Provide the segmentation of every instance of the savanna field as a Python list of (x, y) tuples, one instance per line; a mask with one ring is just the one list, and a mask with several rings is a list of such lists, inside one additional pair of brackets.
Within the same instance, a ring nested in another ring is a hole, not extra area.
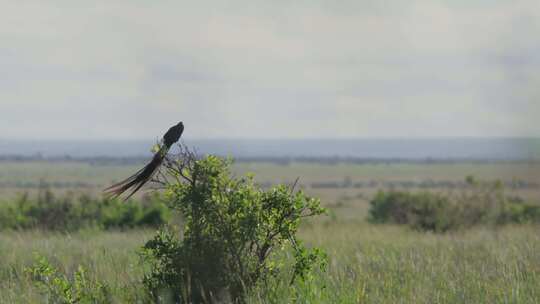
[[(303, 279), (290, 284), (289, 278), (279, 275), (258, 283), (245, 297), (249, 303), (540, 303), (540, 164), (534, 162), (426, 163), (348, 163), (326, 164), (301, 162), (284, 164), (239, 162), (233, 165), (233, 175), (239, 177), (250, 171), (264, 189), (281, 182), (291, 186), (299, 178), (297, 188), (320, 200), (327, 213), (307, 220), (300, 225), (298, 236), (308, 247), (318, 247), (326, 253), (326, 270), (316, 267)], [(1, 217), (5, 224), (0, 233), (0, 302), (5, 303), (70, 303), (55, 296), (55, 292), (63, 288), (84, 294), (82, 290), (103, 291), (101, 300), (116, 303), (145, 303), (150, 301), (141, 279), (150, 269), (141, 260), (142, 247), (163, 223), (168, 222), (179, 229), (182, 219), (174, 212), (160, 206), (159, 199), (139, 196), (129, 203), (102, 202), (100, 190), (113, 181), (122, 179), (139, 168), (139, 163), (107, 165), (75, 161), (51, 162), (39, 161), (13, 162), (0, 162)], [(75, 295), (69, 299), (74, 303), (92, 303), (85, 300)], [(58, 283), (36, 280), (36, 270), (40, 275)], [(50, 212), (46, 204), (62, 206)], [(291, 267), (284, 251), (284, 268)], [(388, 194), (394, 192), (408, 193), (395, 197)], [(429, 193), (416, 196), (409, 193)], [(78, 218), (76, 224), (68, 219)], [(376, 193), (382, 189), (386, 195)]]
[(496, 1), (356, 1), (29, 1), (1, 1), (0, 13), (0, 304), (438, 304), (540, 304), (540, 0)]

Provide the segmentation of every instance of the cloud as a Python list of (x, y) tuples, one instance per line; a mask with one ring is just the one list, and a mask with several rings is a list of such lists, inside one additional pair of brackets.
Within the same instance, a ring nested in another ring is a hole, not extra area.
[(540, 126), (534, 121), (540, 113), (538, 98), (540, 54), (540, 4), (536, 1), (448, 1), (428, 2), (418, 1), (347, 1), (332, 3), (317, 1), (287, 3), (255, 1), (229, 3), (173, 1), (140, 2), (126, 1), (95, 1), (91, 3), (68, 1), (26, 1), (22, 3), (4, 3), (0, 16), (4, 25), (0, 29), (0, 66), (4, 76), (0, 78), (0, 138), (74, 138), (91, 139), (114, 138), (153, 138), (178, 120), (184, 120), (191, 136), (201, 138), (234, 137), (276, 138), (299, 137), (453, 136), (539, 136)]

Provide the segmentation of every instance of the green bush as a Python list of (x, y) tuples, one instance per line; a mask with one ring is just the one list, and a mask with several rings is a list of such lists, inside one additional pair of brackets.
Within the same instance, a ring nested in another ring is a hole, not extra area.
[(39, 289), (44, 296), (43, 303), (49, 303), (68, 304), (112, 303), (112, 299), (110, 291), (107, 285), (96, 280), (89, 279), (84, 268), (80, 266), (70, 279), (59, 272), (56, 268), (52, 266), (46, 258), (42, 257), (38, 257), (37, 261), (33, 266), (26, 269), (26, 272), (29, 276), (31, 280)]
[(289, 279), (303, 278), (318, 263), (324, 261), (323, 254), (317, 249), (307, 250), (296, 236), (301, 220), (324, 212), (318, 200), (306, 197), (303, 193), (282, 185), (266, 191), (260, 189), (254, 182), (252, 177), (234, 178), (229, 170), (231, 162), (214, 156), (197, 159), (189, 152), (184, 152), (180, 159), (166, 161), (167, 174), (173, 177), (174, 182), (164, 181), (170, 208), (179, 211), (184, 219), (182, 229), (170, 227), (161, 229), (155, 237), (146, 243), (143, 255), (150, 270), (143, 281), (157, 302), (196, 303), (222, 301), (242, 302), (245, 293), (259, 282), (283, 272), (286, 262), (278, 257), (292, 251), (293, 262)]
[(456, 223), (453, 221), (451, 203), (448, 198), (438, 194), (426, 192), (417, 193), (403, 192), (398, 191), (394, 192), (389, 192), (379, 191), (370, 203), (369, 220), (375, 223), (384, 223), (407, 224), (414, 228), (422, 230), (441, 231), (446, 231), (454, 227)]
[(158, 196), (149, 196), (139, 202), (132, 201), (124, 202), (115, 199), (95, 198), (83, 194), (78, 196), (69, 193), (61, 197), (56, 197), (49, 189), (43, 189), (35, 200), (30, 198), (28, 194), (23, 194), (13, 201), (0, 203), (0, 229), (36, 229), (62, 231), (74, 231), (82, 228), (95, 227), (106, 229), (122, 229), (138, 227), (157, 227), (167, 222), (170, 217), (170, 212)]
[(501, 182), (479, 182), (470, 176), (466, 178), (467, 189), (457, 194), (445, 194), (429, 192), (421, 192), (415, 193), (404, 191), (379, 191), (370, 202), (369, 221), (375, 223), (385, 223), (406, 224), (415, 229), (428, 231), (443, 232), (460, 228), (465, 228), (480, 224), (491, 225), (498, 225), (512, 223), (540, 223), (540, 205), (525, 202), (520, 198), (506, 196)]

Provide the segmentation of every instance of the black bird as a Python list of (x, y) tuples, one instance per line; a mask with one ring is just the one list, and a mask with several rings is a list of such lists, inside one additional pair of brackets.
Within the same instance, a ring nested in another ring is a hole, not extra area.
[(131, 197), (136, 192), (147, 182), (152, 178), (162, 163), (170, 147), (180, 139), (184, 129), (183, 123), (180, 122), (168, 130), (163, 137), (162, 141), (162, 145), (160, 145), (160, 149), (155, 153), (151, 162), (134, 174), (126, 179), (103, 190), (109, 197), (118, 197), (129, 189), (133, 189), (129, 195), (123, 200), (125, 201)]

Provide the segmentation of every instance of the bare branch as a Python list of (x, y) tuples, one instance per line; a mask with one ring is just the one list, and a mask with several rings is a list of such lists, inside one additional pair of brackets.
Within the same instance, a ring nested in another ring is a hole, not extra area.
[(291, 186), (290, 191), (290, 195), (292, 195), (294, 191), (294, 190), (296, 187), (300, 177), (297, 177), (295, 181)]

